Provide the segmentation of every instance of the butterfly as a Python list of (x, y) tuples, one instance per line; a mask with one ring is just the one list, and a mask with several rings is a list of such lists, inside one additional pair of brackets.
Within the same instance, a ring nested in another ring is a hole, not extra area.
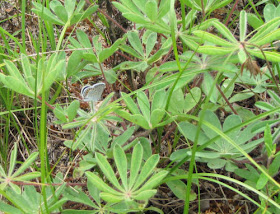
[(100, 100), (102, 94), (105, 88), (105, 84), (103, 83), (97, 83), (91, 86), (89, 85), (84, 86), (81, 91), (81, 95), (82, 95), (84, 101), (89, 102), (89, 101), (96, 102), (99, 100)]

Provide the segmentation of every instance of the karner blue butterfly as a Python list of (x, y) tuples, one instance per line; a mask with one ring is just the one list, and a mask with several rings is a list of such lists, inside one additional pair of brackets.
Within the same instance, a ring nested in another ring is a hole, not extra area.
[(102, 94), (105, 88), (105, 84), (103, 83), (97, 83), (91, 86), (89, 85), (84, 86), (81, 91), (81, 95), (82, 95), (84, 101), (89, 102), (98, 102), (96, 101), (100, 100)]

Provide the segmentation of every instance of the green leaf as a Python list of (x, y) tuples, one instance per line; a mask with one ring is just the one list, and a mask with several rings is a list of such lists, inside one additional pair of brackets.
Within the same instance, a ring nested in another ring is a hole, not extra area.
[(151, 129), (150, 125), (147, 120), (143, 117), (144, 116), (140, 114), (136, 114), (132, 115), (125, 111), (121, 110), (116, 110), (115, 112), (119, 115), (125, 119), (134, 123), (144, 128), (145, 129)]
[[(79, 71), (78, 69), (81, 62), (82, 61), (83, 53), (82, 51), (74, 51), (70, 56), (68, 62), (66, 71), (67, 75), (67, 77), (70, 77), (74, 75)], [(97, 60), (96, 61), (97, 63)]]
[(157, 127), (158, 125), (164, 117), (165, 115), (165, 110), (163, 109), (154, 109), (156, 110), (152, 111), (150, 120), (152, 127)]
[(74, 11), (75, 7), (75, 5), (76, 1), (70, 0), (65, 0), (64, 5), (66, 10), (68, 14), (68, 17), (71, 17)]
[(39, 153), (37, 152), (35, 152), (31, 154), (20, 167), (21, 168), (18, 168), (14, 174), (12, 176), (13, 178), (17, 177), (17, 176), (25, 171), (36, 159)]
[(134, 31), (131, 31), (127, 33), (127, 36), (128, 40), (133, 48), (143, 57), (144, 57), (143, 47), (142, 46), (141, 42), (139, 38), (138, 32)]
[(146, 201), (148, 200), (156, 194), (157, 190), (144, 190), (146, 191), (142, 191), (136, 195), (132, 195), (134, 196), (132, 198), (136, 200), (141, 200)]
[(111, 166), (107, 160), (102, 154), (98, 153), (96, 153), (96, 157), (97, 163), (100, 168), (109, 181), (117, 188), (120, 190), (124, 191), (124, 190), (120, 185)]
[(154, 111), (156, 109), (163, 109), (165, 106), (166, 101), (165, 96), (166, 98), (166, 94), (165, 90), (157, 90), (154, 95), (153, 98), (153, 100), (151, 110)]
[(264, 17), (266, 22), (268, 22), (274, 18), (275, 18), (276, 7), (272, 4), (270, 3), (268, 4), (266, 4), (263, 10)]
[(103, 50), (98, 54), (99, 62), (101, 63), (103, 62), (115, 53), (115, 50), (116, 52), (120, 45), (120, 44), (124, 42), (126, 38), (126, 36), (122, 37), (124, 38), (119, 39), (116, 41), (115, 42), (110, 48), (107, 48)]
[(255, 30), (259, 31), (248, 41), (248, 43), (252, 43), (253, 44), (264, 37), (265, 36), (276, 29), (280, 24), (280, 17), (278, 17), (268, 22), (261, 26), (259, 26), (261, 27)]
[(155, 0), (148, 0), (145, 5), (145, 12), (148, 18), (153, 22), (155, 22), (157, 19), (157, 13), (158, 15), (157, 6), (157, 1)]
[(115, 138), (112, 144), (112, 147), (116, 146), (114, 145), (119, 145), (121, 146), (128, 142), (128, 141), (131, 137), (133, 134), (135, 130), (135, 127), (133, 126), (131, 127), (130, 127), (121, 135)]
[(101, 180), (98, 176), (93, 173), (88, 171), (89, 172), (85, 172), (86, 175), (88, 179), (88, 182), (90, 182), (94, 184), (94, 186), (95, 186), (100, 190), (105, 192), (110, 193), (113, 195), (117, 195), (119, 198), (121, 195), (122, 194), (108, 186), (107, 184), (102, 181), (104, 180)]
[[(204, 73), (204, 76), (202, 88), (204, 92), (207, 96), (210, 96), (210, 101), (214, 103), (216, 103), (218, 98), (218, 93), (219, 93), (215, 85), (214, 85), (215, 83), (213, 78), (210, 73), (206, 73), (208, 72)], [(211, 95), (210, 92), (212, 87), (214, 87), (214, 90), (213, 88)]]
[(15, 144), (15, 146), (13, 150), (12, 151), (10, 159), (9, 169), (8, 173), (8, 177), (12, 177), (11, 176), (14, 170), (16, 162), (17, 154), (17, 144)]
[(227, 161), (223, 159), (217, 159), (219, 158), (215, 159), (208, 160), (207, 166), (212, 169), (219, 169), (225, 166), (225, 165)]
[(233, 47), (233, 48), (226, 47), (228, 48), (222, 47), (218, 47), (206, 45), (202, 46), (200, 46), (197, 50), (197, 52), (210, 55), (226, 55), (231, 53), (237, 50), (237, 49)]
[(123, 187), (124, 185), (125, 190), (128, 190), (127, 179), (127, 161), (126, 156), (122, 148), (117, 144), (114, 148), (113, 151), (114, 155), (114, 159), (119, 173), (122, 183)]
[(267, 34), (263, 37), (254, 43), (254, 44), (259, 46), (266, 45), (264, 44), (270, 43), (275, 40), (279, 39), (280, 35), (280, 29), (278, 29), (276, 30), (271, 32)]
[(26, 81), (32, 90), (35, 91), (35, 79), (32, 74), (32, 69), (31, 71), (30, 63), (26, 55), (23, 54), (21, 55), (22, 65), (24, 77)]
[(133, 13), (123, 13), (123, 16), (129, 20), (138, 24), (146, 24), (150, 22), (142, 15), (140, 15)]
[(134, 114), (140, 114), (140, 112), (137, 105), (134, 102), (132, 98), (125, 93), (123, 92), (121, 92), (121, 95), (127, 107), (133, 115)]
[(129, 181), (129, 189), (133, 188), (132, 187), (135, 183), (135, 181), (138, 176), (139, 170), (141, 166), (143, 155), (143, 147), (139, 143), (134, 147), (131, 160), (130, 174)]
[(258, 18), (255, 14), (248, 13), (247, 15), (248, 21), (249, 24), (255, 29), (259, 28), (260, 26), (264, 24), (264, 22)]
[[(273, 62), (280, 62), (280, 55), (279, 53), (267, 51), (263, 51), (265, 55), (267, 60)], [(261, 51), (255, 50), (247, 49), (248, 52), (253, 55), (259, 58), (264, 59), (265, 59)]]
[(144, 182), (150, 175), (153, 171), (157, 164), (159, 160), (159, 156), (160, 155), (156, 154), (152, 156), (146, 161), (146, 162), (143, 167), (140, 174), (137, 179), (134, 186), (133, 187), (133, 191), (143, 184)]
[(151, 116), (150, 108), (150, 104), (148, 99), (146, 95), (143, 91), (139, 91), (137, 94), (137, 101), (139, 105), (139, 107), (144, 117), (147, 121), (150, 121), (150, 114)]
[(13, 180), (18, 181), (27, 181), (32, 180), (42, 175), (41, 174), (40, 172), (32, 172), (30, 173), (24, 174), (20, 176), (18, 176), (15, 178), (13, 178)]
[(136, 193), (144, 191), (155, 188), (156, 186), (160, 185), (162, 181), (166, 176), (168, 173), (168, 171), (163, 171), (165, 170), (161, 171), (153, 175), (140, 189), (135, 192)]
[(146, 44), (146, 57), (148, 57), (153, 49), (156, 43), (157, 37), (157, 33), (153, 32), (148, 36)]
[(214, 44), (222, 46), (230, 47), (234, 47), (237, 45), (233, 43), (231, 43), (217, 36), (207, 32), (205, 31), (197, 30), (192, 32), (193, 34), (199, 37), (204, 41), (208, 41)]
[(3, 79), (2, 80), (6, 87), (11, 89), (16, 92), (30, 97), (33, 98), (34, 98), (34, 93), (31, 89), (27, 87), (25, 82), (23, 82), (20, 80), (14, 77), (10, 76), (7, 76)]
[(230, 103), (233, 103), (248, 99), (249, 98), (255, 95), (254, 94), (253, 92), (249, 92), (241, 93), (243, 92), (239, 93), (235, 95), (231, 98), (229, 100)]
[[(166, 182), (166, 183), (171, 190), (174, 194), (175, 196), (181, 200), (185, 200), (186, 196), (186, 191), (187, 187), (185, 183), (180, 180), (173, 180)], [(195, 193), (190, 193), (193, 195), (190, 198), (191, 201), (195, 200), (197, 196), (196, 195)]]
[(242, 10), (240, 13), (239, 26), (240, 24), (240, 42), (243, 42), (245, 40), (247, 31), (247, 15), (246, 11)]
[(80, 104), (78, 100), (76, 100), (74, 101), (70, 104), (66, 110), (66, 111), (68, 118), (68, 119), (70, 122), (73, 121), (77, 114), (77, 112), (80, 106)]
[(273, 144), (271, 132), (270, 127), (267, 123), (266, 126), (266, 128), (264, 132), (264, 139), (267, 155), (269, 158), (272, 155), (273, 151)]
[(259, 176), (259, 178), (256, 184), (256, 189), (258, 189), (259, 190), (264, 188), (268, 181), (268, 177), (263, 173)]
[(215, 26), (219, 32), (226, 38), (230, 41), (234, 43), (237, 43), (237, 41), (233, 35), (232, 34), (230, 30), (223, 24), (217, 20), (215, 20), (210, 23), (213, 24), (214, 28)]
[(65, 123), (67, 122), (67, 118), (66, 118), (64, 110), (63, 111), (62, 107), (58, 106), (56, 106), (54, 110), (53, 111), (53, 112), (58, 119), (62, 122)]
[(44, 20), (54, 24), (60, 25), (64, 25), (64, 22), (57, 18), (48, 8), (44, 7), (44, 10), (42, 4), (40, 4), (36, 2), (33, 1), (32, 4), (33, 2), (34, 8), (33, 7), (32, 11), (39, 16)]
[(115, 203), (125, 200), (125, 198), (121, 196), (113, 194), (106, 192), (102, 192), (101, 191), (100, 196), (103, 200), (108, 202), (111, 203)]

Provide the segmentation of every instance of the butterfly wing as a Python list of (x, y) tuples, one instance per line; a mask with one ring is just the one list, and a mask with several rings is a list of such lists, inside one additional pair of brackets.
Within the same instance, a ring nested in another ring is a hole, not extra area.
[(84, 100), (85, 101), (89, 102), (90, 101), (96, 102), (96, 101), (100, 100), (102, 94), (105, 88), (105, 84), (103, 83), (98, 83), (91, 86), (84, 86), (81, 91), (82, 96)]

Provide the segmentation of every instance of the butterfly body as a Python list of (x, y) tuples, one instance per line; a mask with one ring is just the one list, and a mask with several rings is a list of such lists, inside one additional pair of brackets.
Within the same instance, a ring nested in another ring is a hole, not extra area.
[(89, 102), (98, 102), (96, 101), (100, 100), (102, 94), (105, 88), (105, 84), (103, 83), (97, 83), (91, 86), (89, 85), (84, 86), (81, 91), (81, 95), (82, 95), (84, 101)]

